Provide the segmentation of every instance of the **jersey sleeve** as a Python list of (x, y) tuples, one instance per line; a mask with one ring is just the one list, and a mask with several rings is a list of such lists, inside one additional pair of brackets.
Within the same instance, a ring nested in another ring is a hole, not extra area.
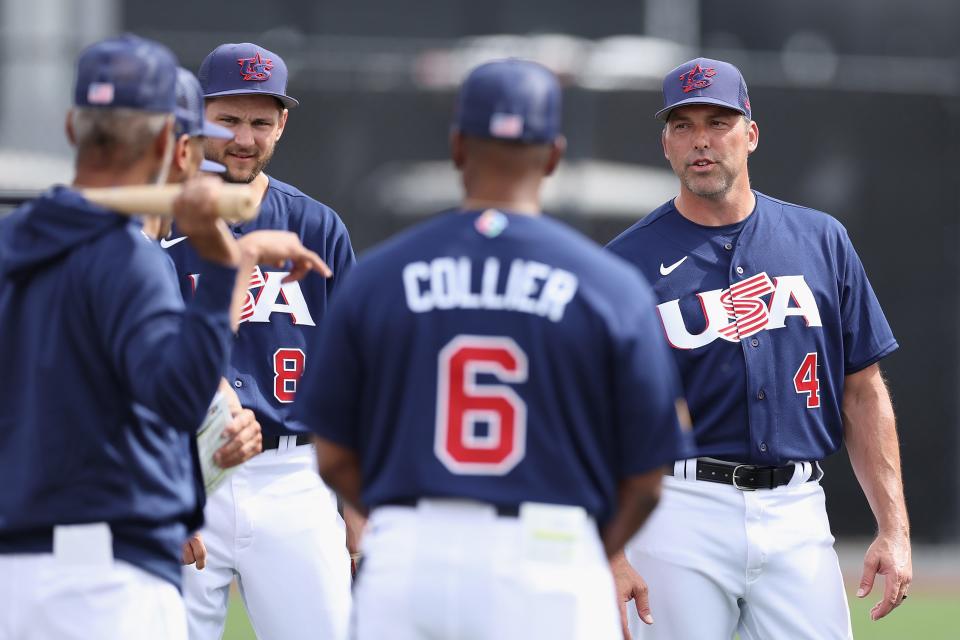
[(97, 289), (90, 294), (95, 301), (94, 314), (105, 349), (120, 377), (120, 383), (126, 386), (134, 399), (179, 429), (192, 432), (200, 425), (226, 365), (232, 337), (229, 325), (229, 307), (236, 270), (213, 264), (205, 264), (205, 284), (185, 310), (176, 283), (169, 277), (169, 266), (158, 247), (143, 244), (128, 252), (114, 252), (111, 261), (98, 265), (105, 273), (89, 280), (97, 282)]
[(847, 234), (844, 232), (841, 239), (842, 279), (840, 283), (840, 299), (845, 375), (855, 373), (873, 364), (896, 350), (898, 346), (861, 262)]
[(694, 443), (689, 425), (681, 427), (678, 411), (683, 404), (679, 375), (662, 333), (651, 295), (641, 297), (625, 317), (621, 334), (616, 341), (615, 367), (617, 419), (620, 477), (644, 473), (663, 465), (694, 456)]
[(320, 437), (356, 451), (359, 445), (358, 432), (360, 400), (363, 382), (362, 362), (356, 330), (358, 323), (353, 317), (354, 311), (351, 304), (357, 299), (350, 296), (346, 295), (340, 296), (331, 305), (324, 319), (322, 330), (314, 333), (308, 348), (311, 361), (321, 364), (306, 369), (301, 379), (292, 418), (304, 425)]
[(328, 281), (328, 290), (331, 295), (338, 291), (350, 271), (356, 263), (356, 259), (347, 228), (334, 213), (334, 223), (330, 232), (326, 234), (326, 255), (330, 257), (331, 261), (328, 265), (334, 273), (333, 277)]

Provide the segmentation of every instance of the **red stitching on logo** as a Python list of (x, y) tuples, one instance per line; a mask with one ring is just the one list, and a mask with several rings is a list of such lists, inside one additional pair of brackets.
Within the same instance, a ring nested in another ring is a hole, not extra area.
[(712, 68), (703, 69), (698, 63), (694, 68), (687, 72), (680, 75), (679, 79), (683, 82), (682, 90), (685, 94), (695, 90), (706, 88), (712, 84), (711, 78), (716, 75), (716, 70)]
[(244, 81), (264, 81), (270, 78), (270, 71), (273, 68), (272, 59), (262, 59), (260, 53), (258, 52), (253, 58), (242, 58), (238, 59), (238, 63), (241, 67), (241, 73)]

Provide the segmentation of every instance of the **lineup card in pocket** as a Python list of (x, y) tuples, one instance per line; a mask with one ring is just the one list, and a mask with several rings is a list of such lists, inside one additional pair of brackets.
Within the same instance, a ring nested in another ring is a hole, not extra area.
[(576, 564), (583, 561), (583, 552), (584, 534), (588, 520), (586, 513), (583, 507), (526, 502), (521, 504), (519, 517), (521, 526), (523, 557), (529, 561), (558, 565), (567, 565)]
[(224, 443), (223, 431), (231, 420), (231, 414), (225, 397), (219, 391), (215, 396), (208, 410), (206, 417), (197, 434), (198, 451), (202, 475), (207, 495), (212, 494), (237, 467), (223, 469), (214, 462), (213, 455)]

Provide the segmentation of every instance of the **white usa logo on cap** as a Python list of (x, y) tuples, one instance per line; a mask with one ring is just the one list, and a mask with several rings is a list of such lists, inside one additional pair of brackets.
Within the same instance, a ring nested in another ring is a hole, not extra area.
[(95, 82), (89, 85), (87, 95), (87, 101), (89, 104), (104, 105), (112, 104), (114, 99), (114, 85), (111, 83)]
[(524, 120), (522, 116), (516, 114), (498, 113), (493, 113), (490, 119), (489, 131), (492, 136), (498, 138), (521, 138), (524, 126)]

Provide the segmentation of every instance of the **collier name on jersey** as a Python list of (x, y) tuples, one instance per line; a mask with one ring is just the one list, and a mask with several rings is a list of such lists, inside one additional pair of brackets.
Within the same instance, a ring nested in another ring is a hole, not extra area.
[(558, 322), (563, 318), (564, 311), (577, 292), (578, 278), (568, 271), (532, 260), (512, 259), (505, 279), (501, 277), (501, 261), (495, 257), (472, 260), (466, 256), (457, 258), (442, 256), (428, 262), (418, 261), (409, 263), (403, 268), (402, 275), (408, 308), (416, 314), (434, 310), (465, 309), (507, 310), (533, 314)]
[[(710, 344), (719, 338), (731, 342), (737, 342), (762, 331), (784, 328), (787, 316), (802, 316), (808, 327), (822, 327), (821, 316), (813, 293), (802, 275), (779, 276), (772, 278), (764, 271), (726, 288), (697, 293), (705, 326), (700, 333), (692, 333), (688, 328), (681, 311), (680, 298), (659, 304), (657, 308), (669, 343), (676, 349), (694, 349)], [(769, 302), (763, 299), (769, 295)]]

